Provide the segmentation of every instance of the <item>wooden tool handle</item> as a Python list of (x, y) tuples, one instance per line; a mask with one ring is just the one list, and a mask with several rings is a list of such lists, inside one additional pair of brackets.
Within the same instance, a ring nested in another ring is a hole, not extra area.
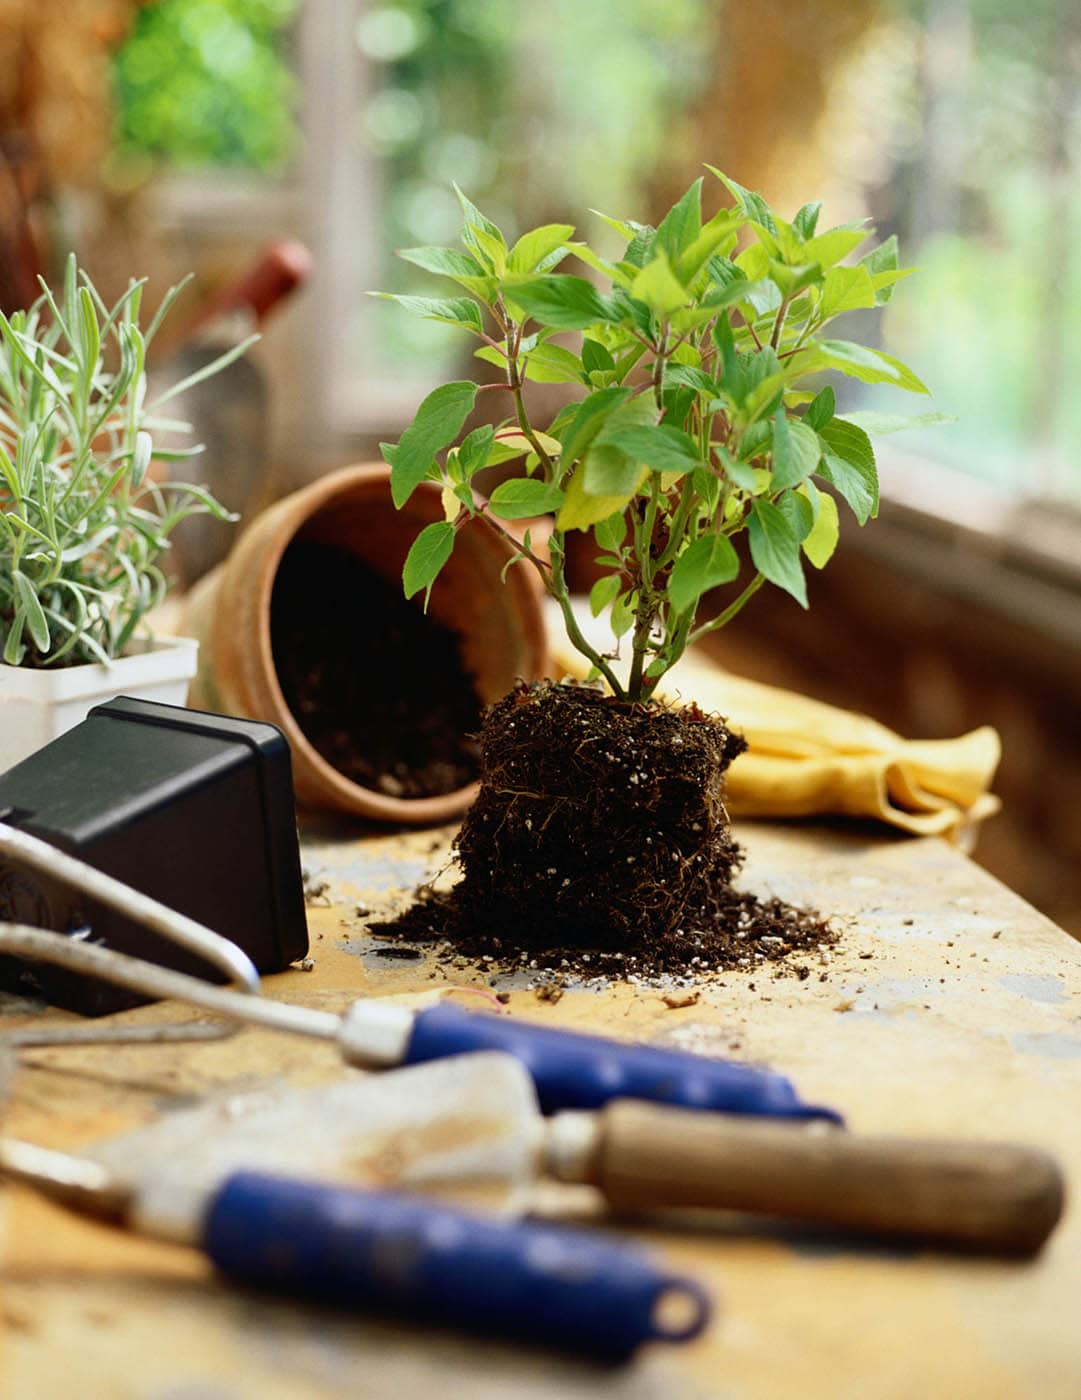
[(1044, 1152), (1006, 1144), (872, 1138), (738, 1117), (657, 1107), (627, 1100), (606, 1106), (585, 1173), (615, 1207), (680, 1206), (713, 1207), (828, 1223), (862, 1232), (948, 1243), (990, 1252), (1029, 1254), (1039, 1250), (1060, 1217), (1065, 1192), (1059, 1166)]

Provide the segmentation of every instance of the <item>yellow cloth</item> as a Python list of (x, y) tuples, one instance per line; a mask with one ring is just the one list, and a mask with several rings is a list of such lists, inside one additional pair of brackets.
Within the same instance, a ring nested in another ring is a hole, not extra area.
[[(728, 810), (736, 817), (795, 817), (830, 814), (877, 818), (912, 834), (944, 836), (967, 845), (977, 824), (1001, 806), (989, 790), (1001, 753), (999, 735), (987, 725), (953, 740), (909, 741), (868, 717), (728, 673), (693, 652), (685, 656), (662, 682), (661, 698), (686, 703), (694, 700), (705, 710), (717, 712), (746, 737), (750, 748), (735, 763), (727, 776)], [(587, 669), (581, 657), (561, 641), (555, 645), (556, 665), (581, 678)]]

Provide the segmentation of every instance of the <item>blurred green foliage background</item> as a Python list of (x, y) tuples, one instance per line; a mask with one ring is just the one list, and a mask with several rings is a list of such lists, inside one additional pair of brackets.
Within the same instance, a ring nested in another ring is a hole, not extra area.
[[(832, 130), (837, 165), (883, 236), (897, 232), (905, 259), (922, 269), (894, 300), (882, 328), (886, 344), (917, 366), (957, 425), (904, 445), (947, 457), (965, 470), (1019, 491), (1081, 501), (1081, 396), (1073, 392), (1081, 360), (1081, 3), (1065, 0), (869, 0), (874, 42), (857, 51), (845, 76), (848, 123)], [(458, 220), (451, 179), (508, 229), (564, 217), (591, 224), (590, 207), (623, 216), (641, 211), (667, 165), (691, 179), (700, 160), (726, 159), (697, 131), (702, 150), (687, 148), (688, 115), (725, 66), (728, 5), (702, 0), (621, 0), (620, 5), (556, 0), (528, 7), (503, 0), (379, 0), (357, 6), (353, 55), (327, 53), (326, 64), (354, 61), (364, 66), (363, 100), (342, 140), (342, 160), (365, 152), (379, 161), (382, 288), (415, 291), (423, 278), (391, 257), (395, 247), (452, 241)], [(184, 167), (241, 168), (286, 177), (302, 157), (292, 33), (302, 0), (158, 0), (144, 6), (117, 59), (117, 156)], [(393, 373), (432, 373), (431, 361), (452, 353), (444, 329), (367, 302), (348, 328), (359, 363), (361, 342), (377, 341)], [(793, 0), (791, 12), (810, 24), (830, 0)], [(758, 93), (747, 91), (746, 122), (770, 122)], [(732, 173), (753, 188), (757, 172), (736, 168)], [(759, 62), (774, 61), (767, 39)]]

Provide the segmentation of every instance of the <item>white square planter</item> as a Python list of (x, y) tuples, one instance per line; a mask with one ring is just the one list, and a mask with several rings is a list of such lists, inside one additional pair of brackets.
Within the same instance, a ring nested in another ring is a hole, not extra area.
[(197, 641), (184, 638), (161, 639), (142, 650), (123, 656), (109, 665), (89, 664), (53, 669), (37, 669), (0, 665), (0, 772), (5, 771), (82, 721), (92, 707), (121, 695), (181, 706), (185, 703), (189, 683), (197, 669)]

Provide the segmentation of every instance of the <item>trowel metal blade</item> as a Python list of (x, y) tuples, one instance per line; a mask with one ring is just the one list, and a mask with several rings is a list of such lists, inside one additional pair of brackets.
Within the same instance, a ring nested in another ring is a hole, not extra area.
[(315, 1087), (275, 1088), (210, 1100), (196, 1107), (172, 1112), (152, 1125), (99, 1143), (87, 1154), (131, 1183), (148, 1173), (174, 1175), (179, 1187), (210, 1186), (239, 1169), (260, 1169), (374, 1189), (412, 1189), (510, 1214), (529, 1210), (544, 1132), (531, 1077), (518, 1060), (498, 1052), (480, 1052)]

